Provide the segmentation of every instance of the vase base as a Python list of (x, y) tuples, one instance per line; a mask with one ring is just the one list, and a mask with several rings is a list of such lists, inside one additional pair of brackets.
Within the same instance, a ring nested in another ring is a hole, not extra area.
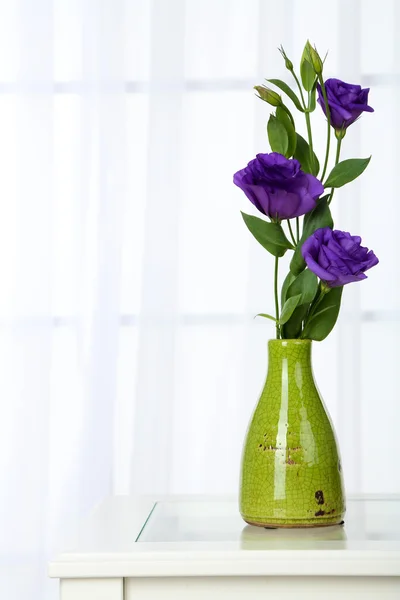
[(293, 528), (316, 528), (342, 525), (345, 523), (341, 517), (324, 521), (318, 520), (313, 521), (309, 520), (304, 520), (304, 523), (300, 520), (297, 521), (293, 520), (280, 520), (278, 521), (268, 520), (268, 522), (263, 522), (243, 517), (245, 522), (250, 525), (264, 528), (268, 529)]

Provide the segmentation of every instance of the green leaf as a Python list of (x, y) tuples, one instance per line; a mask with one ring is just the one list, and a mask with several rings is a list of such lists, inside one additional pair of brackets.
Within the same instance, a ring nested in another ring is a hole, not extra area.
[(302, 107), (299, 99), (296, 94), (288, 84), (287, 84), (283, 81), (279, 79), (268, 79), (267, 81), (275, 85), (285, 93), (292, 101), (295, 105), (298, 110), (302, 112), (304, 112), (304, 111), (303, 107)]
[(334, 287), (323, 298), (319, 305), (319, 311), (313, 317), (306, 326), (302, 334), (302, 338), (306, 338), (318, 341), (324, 340), (332, 330), (337, 320), (340, 308), (343, 287)]
[(316, 95), (317, 83), (317, 79), (316, 79), (313, 87), (310, 93), (310, 103), (309, 112), (313, 112), (315, 110), (316, 106)]
[(295, 126), (295, 124), (294, 119), (290, 111), (285, 104), (282, 103), (282, 105), (280, 107), (288, 116), (293, 126), (294, 128)]
[(269, 222), (254, 216), (241, 212), (243, 219), (248, 229), (259, 243), (274, 256), (280, 257), (284, 255), (287, 249), (293, 249), (293, 246), (286, 237), (280, 224)]
[(269, 319), (275, 322), (276, 322), (276, 318), (268, 314), (264, 313), (260, 313), (256, 315), (256, 317), (258, 316)]
[(283, 107), (278, 107), (276, 110), (276, 117), (283, 125), (285, 127), (288, 139), (288, 147), (285, 155), (288, 159), (293, 156), (296, 147), (297, 139), (296, 132), (293, 124), (287, 113)]
[(309, 307), (306, 303), (297, 307), (288, 321), (282, 328), (282, 334), (285, 339), (293, 339), (298, 338), (301, 333), (302, 329), (302, 325), (305, 318), (307, 314)]
[(307, 142), (300, 134), (296, 133), (297, 141), (295, 150), (293, 155), (300, 163), (301, 167), (304, 172), (312, 174), (315, 176), (319, 173), (319, 162), (317, 157), (314, 152), (314, 162), (315, 168), (313, 169), (310, 157), (310, 148)]
[(327, 227), (333, 228), (333, 221), (328, 203), (327, 202), (328, 196), (323, 196), (318, 202), (316, 207), (304, 217), (303, 232), (300, 241), (295, 250), (290, 265), (290, 269), (293, 274), (297, 275), (304, 270), (306, 265), (301, 252), (301, 249), (304, 242), (315, 231), (320, 228)]
[[(300, 297), (292, 314), (285, 324), (282, 331), (284, 337), (288, 339), (296, 338), (301, 334), (303, 322), (306, 317), (310, 304), (315, 298), (318, 288), (318, 278), (308, 269), (300, 273), (297, 277), (292, 276), (293, 279), (287, 289), (286, 296), (288, 299)], [(288, 275), (283, 285), (290, 279)]]
[(312, 66), (306, 58), (304, 58), (301, 63), (300, 70), (303, 86), (307, 91), (311, 91), (314, 84), (315, 78), (315, 74)]
[(339, 163), (333, 168), (326, 181), (324, 187), (338, 188), (352, 181), (362, 174), (370, 162), (371, 157), (363, 159), (348, 159)]
[(286, 323), (289, 320), (300, 301), (301, 297), (301, 293), (300, 295), (293, 296), (287, 299), (284, 305), (280, 316), (279, 323), (282, 325)]
[(335, 308), (335, 305), (329, 305), (323, 309), (318, 311), (311, 317), (309, 323), (321, 314), (333, 308)]
[[(320, 227), (329, 226), (333, 229), (333, 219), (332, 221), (332, 225), (328, 225), (331, 221), (332, 217), (328, 216), (326, 220), (322, 218), (322, 214), (320, 213), (325, 213), (326, 208), (325, 203), (329, 201), (330, 194), (326, 194), (320, 198), (317, 202), (317, 206), (314, 210), (309, 212), (305, 214), (304, 219), (303, 232), (308, 223), (317, 218), (318, 214), (322, 221), (330, 222), (326, 225), (320, 225)], [(319, 205), (319, 210), (317, 211), (316, 209)], [(329, 211), (330, 214), (330, 208)]]
[(288, 136), (285, 126), (274, 115), (270, 115), (267, 127), (268, 138), (272, 152), (277, 152), (286, 155), (289, 143)]
[(301, 60), (300, 66), (300, 70), (301, 78), (303, 86), (306, 91), (311, 91), (315, 82), (316, 76), (314, 69), (312, 65), (308, 49), (309, 42), (307, 42), (304, 48)]
[(291, 271), (289, 271), (283, 283), (281, 290), (281, 306), (282, 308), (285, 302), (286, 301), (287, 291), (292, 282), (294, 281), (295, 277)]
[(299, 305), (312, 303), (316, 295), (318, 288), (318, 278), (313, 272), (308, 269), (305, 269), (297, 276), (289, 287), (287, 293), (288, 298), (300, 295)]

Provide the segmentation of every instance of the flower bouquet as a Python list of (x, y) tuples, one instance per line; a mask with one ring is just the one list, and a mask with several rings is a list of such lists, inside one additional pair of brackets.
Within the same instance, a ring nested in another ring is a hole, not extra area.
[[(323, 79), (324, 64), (315, 48), (307, 41), (300, 61), (300, 78), (282, 47), (280, 51), (298, 92), (280, 79), (267, 80), (282, 92), (306, 122), (307, 141), (297, 132), (293, 114), (279, 93), (264, 85), (255, 86), (259, 98), (274, 107), (275, 111), (269, 118), (267, 128), (271, 153), (259, 154), (234, 176), (234, 182), (265, 218), (242, 213), (245, 224), (257, 241), (275, 258), (274, 287), (275, 314), (259, 313), (275, 323), (276, 339), (269, 342), (269, 365), (267, 379), (247, 432), (242, 461), (240, 505), (243, 518), (249, 523), (263, 526), (296, 527), (336, 524), (342, 522), (345, 509), (341, 463), (333, 428), (314, 381), (311, 365), (311, 342), (326, 339), (337, 321), (344, 285), (367, 278), (364, 273), (379, 262), (374, 253), (361, 245), (361, 237), (334, 228), (330, 207), (335, 191), (360, 176), (368, 165), (370, 158), (340, 159), (341, 147), (348, 128), (365, 112), (374, 112), (368, 104), (369, 90), (335, 79)], [(325, 154), (321, 163), (314, 151), (311, 118), (318, 102), (327, 121)], [(278, 287), (279, 259), (288, 251), (292, 253), (289, 271), (284, 279), (279, 298)], [(328, 173), (332, 133), (336, 139), (335, 164)]]

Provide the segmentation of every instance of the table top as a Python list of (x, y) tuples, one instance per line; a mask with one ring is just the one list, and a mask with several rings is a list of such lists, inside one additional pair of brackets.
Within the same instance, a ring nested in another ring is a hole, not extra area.
[(284, 529), (268, 530), (247, 525), (243, 522), (238, 511), (237, 500), (232, 497), (175, 496), (158, 498), (138, 498), (127, 496), (109, 497), (96, 508), (83, 526), (72, 549), (62, 554), (50, 563), (50, 577), (62, 577), (226, 576), (299, 575), (337, 575), (400, 576), (400, 496), (379, 497), (375, 496), (353, 497), (348, 500), (344, 526), (336, 526), (308, 529)]

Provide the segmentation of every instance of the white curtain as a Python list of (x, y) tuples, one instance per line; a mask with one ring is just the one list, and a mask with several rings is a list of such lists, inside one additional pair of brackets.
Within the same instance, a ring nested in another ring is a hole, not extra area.
[[(394, 458), (399, 454), (397, 380), (400, 291), (396, 249), (400, 211), (397, 190), (399, 116), (400, 8), (396, 0), (334, 0), (327, 4), (315, 0), (0, 0), (0, 595), (8, 600), (57, 598), (56, 584), (46, 579), (46, 561), (91, 507), (109, 493), (224, 493), (236, 491), (242, 438), (266, 372), (266, 341), (272, 334), (271, 326), (253, 319), (255, 313), (272, 310), (272, 260), (245, 231), (238, 210), (251, 210), (244, 196), (232, 185), (232, 174), (257, 153), (268, 149), (265, 126), (269, 109), (255, 98), (251, 87), (266, 77), (288, 77), (276, 48), (282, 43), (290, 57), (299, 57), (307, 36), (322, 52), (328, 49), (327, 74), (371, 87), (370, 102), (377, 112), (364, 117), (347, 132), (343, 157), (374, 155), (365, 176), (335, 196), (334, 209), (338, 227), (363, 236), (382, 261), (365, 283), (347, 287), (339, 326), (326, 342), (314, 346), (315, 375), (338, 431), (348, 492), (400, 492), (400, 480)], [(324, 148), (325, 120), (317, 108), (314, 118), (318, 151)]]

